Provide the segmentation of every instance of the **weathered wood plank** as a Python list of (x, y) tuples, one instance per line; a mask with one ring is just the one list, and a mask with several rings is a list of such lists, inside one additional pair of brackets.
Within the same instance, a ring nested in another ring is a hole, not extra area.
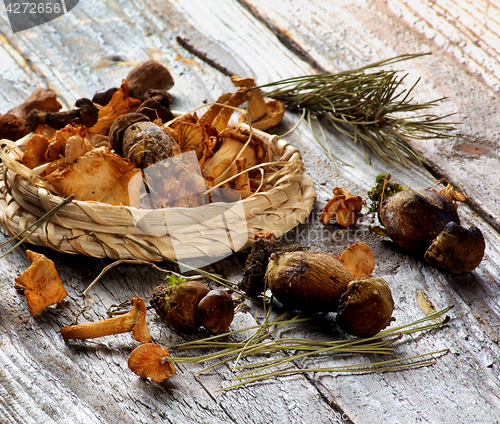
[[(437, 308), (453, 304), (450, 323), (444, 329), (401, 341), (397, 347), (397, 357), (449, 348), (450, 352), (431, 367), (384, 374), (338, 376), (326, 374), (295, 376), (252, 385), (232, 392), (214, 393), (234, 375), (226, 366), (197, 377), (192, 372), (200, 368), (182, 364), (177, 375), (162, 385), (140, 380), (126, 368), (126, 357), (137, 344), (127, 335), (88, 342), (63, 342), (58, 332), (59, 326), (69, 324), (83, 305), (80, 293), (104, 267), (98, 260), (64, 255), (36, 247), (53, 259), (70, 294), (67, 300), (32, 319), (22, 296), (12, 289), (13, 280), (28, 264), (21, 248), (1, 261), (0, 350), (0, 413), (11, 422), (243, 422), (344, 422), (342, 414), (353, 422), (496, 422), (500, 409), (498, 328), (500, 299), (499, 234), (462, 204), (459, 209), (463, 223), (480, 227), (487, 240), (487, 252), (481, 266), (470, 275), (455, 277), (437, 272), (419, 260), (400, 253), (390, 244), (367, 231), (376, 218), (367, 214), (353, 230), (318, 224), (318, 215), (335, 185), (364, 196), (378, 173), (389, 171), (401, 182), (422, 189), (434, 181), (433, 176), (415, 167), (388, 167), (374, 158), (369, 165), (360, 147), (327, 129), (327, 136), (335, 155), (356, 167), (340, 166), (337, 173), (303, 124), (287, 138), (300, 149), (319, 194), (311, 219), (284, 237), (292, 243), (307, 243), (337, 254), (354, 241), (365, 240), (373, 250), (377, 264), (375, 273), (389, 281), (397, 305), (395, 316), (399, 324), (423, 315), (415, 299), (415, 290), (424, 290)], [(500, 200), (493, 175), (498, 166), (495, 143), (499, 135), (491, 120), (500, 103), (493, 93), (495, 67), (469, 68), (469, 61), (460, 66), (445, 44), (431, 39), (430, 31), (419, 35), (419, 19), (408, 27), (408, 2), (276, 2), (218, 0), (211, 2), (86, 2), (55, 22), (12, 36), (5, 18), (1, 18), (0, 79), (0, 113), (22, 101), (36, 86), (48, 86), (55, 90), (68, 108), (78, 98), (118, 84), (136, 63), (153, 57), (171, 68), (176, 84), (172, 92), (176, 110), (188, 110), (233, 89), (229, 79), (182, 48), (174, 39), (180, 35), (223, 66), (243, 76), (252, 76), (260, 83), (315, 72), (314, 65), (330, 71), (353, 68), (401, 53), (433, 50), (434, 55), (403, 64), (413, 76), (425, 76), (417, 91), (417, 100), (448, 96), (439, 109), (440, 114), (457, 111), (465, 123), (459, 141), (450, 146), (447, 142), (418, 145), (438, 171), (462, 186), (493, 224), (497, 221), (496, 205)], [(92, 320), (106, 318), (107, 308), (138, 295), (148, 299), (162, 275), (146, 267), (123, 265), (109, 271), (91, 292), (94, 304), (85, 316)], [(179, 335), (149, 317), (153, 339), (166, 346), (194, 336)], [(285, 334), (319, 333), (319, 337), (339, 336), (329, 319), (319, 320), (320, 327), (303, 326)], [(217, 268), (236, 280), (242, 269), (237, 258), (230, 258)], [(378, 358), (325, 359), (321, 366), (345, 363), (371, 362)], [(473, 52), (477, 64), (496, 53), (483, 47)], [(239, 313), (234, 326), (243, 326), (256, 320), (250, 313)], [(428, 22), (439, 18), (438, 3), (421, 5), (430, 9)], [(291, 127), (299, 117), (288, 112), (279, 132)], [(310, 360), (297, 362), (297, 366), (316, 363)], [(484, 15), (493, 8), (476, 8)]]

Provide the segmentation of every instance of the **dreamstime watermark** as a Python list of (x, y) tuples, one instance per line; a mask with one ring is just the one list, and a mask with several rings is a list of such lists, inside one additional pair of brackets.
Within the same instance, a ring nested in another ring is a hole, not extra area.
[(4, 0), (4, 2), (11, 27), (14, 33), (29, 29), (44, 24), (57, 18), (72, 10), (78, 4), (79, 0), (32, 0), (28, 1), (18, 0)]

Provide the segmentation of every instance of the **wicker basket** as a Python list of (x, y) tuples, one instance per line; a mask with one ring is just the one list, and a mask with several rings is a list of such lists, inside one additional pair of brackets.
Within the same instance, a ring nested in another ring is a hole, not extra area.
[[(225, 226), (217, 226), (205, 217), (212, 212), (210, 205), (193, 208), (173, 208), (148, 211), (158, 215), (158, 223), (168, 214), (168, 233), (158, 236), (149, 235), (137, 228), (137, 209), (124, 206), (112, 206), (97, 202), (86, 202), (74, 200), (60, 209), (50, 222), (39, 227), (27, 240), (31, 244), (48, 247), (64, 253), (81, 254), (93, 257), (119, 259), (142, 259), (150, 261), (164, 261), (163, 257), (141, 247), (136, 241), (162, 254), (170, 259), (182, 261), (189, 258), (210, 257), (212, 262), (227, 255), (222, 252), (240, 250), (252, 244), (255, 233), (263, 231), (273, 232), (277, 238), (304, 221), (311, 212), (316, 193), (311, 178), (306, 174), (299, 151), (283, 140), (260, 131), (254, 130), (264, 141), (268, 148), (270, 161), (281, 161), (279, 166), (271, 167), (266, 174), (266, 191), (259, 192), (241, 201), (240, 208), (232, 215), (226, 215)], [(31, 171), (17, 160), (21, 153), (12, 142), (1, 153), (3, 163), (0, 167), (0, 225), (12, 235), (17, 235), (55, 206), (63, 201), (62, 197), (52, 194), (40, 178), (31, 176)], [(239, 240), (236, 247), (231, 240)]]

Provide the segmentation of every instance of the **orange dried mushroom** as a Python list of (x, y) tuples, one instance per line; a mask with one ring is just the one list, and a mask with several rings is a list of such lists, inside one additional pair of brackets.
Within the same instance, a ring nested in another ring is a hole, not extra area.
[(142, 343), (148, 343), (150, 340), (150, 334), (145, 317), (147, 311), (144, 299), (133, 296), (131, 301), (132, 309), (125, 314), (115, 317), (100, 321), (81, 324), (77, 325), (61, 327), (60, 330), (65, 342), (70, 339), (89, 339), (128, 332), (131, 331), (134, 339)]
[(100, 109), (97, 123), (88, 129), (88, 132), (106, 135), (114, 122), (117, 118), (123, 115), (134, 111), (137, 109), (141, 102), (140, 100), (133, 98), (129, 96), (129, 87), (126, 81), (123, 79), (121, 86), (113, 95), (109, 103)]
[(129, 181), (141, 171), (128, 161), (103, 146), (92, 150), (79, 158), (72, 164), (66, 167), (60, 167), (44, 178), (51, 183), (59, 195), (66, 197), (74, 193), (77, 200), (86, 201), (96, 201), (118, 206), (122, 204), (130, 207), (129, 190)]
[[(278, 124), (283, 118), (285, 111), (285, 106), (283, 103), (276, 100), (265, 101), (260, 89), (251, 89), (257, 86), (252, 78), (242, 78), (236, 75), (234, 75), (230, 78), (235, 86), (245, 88), (245, 99), (247, 102), (247, 109), (251, 125), (255, 128), (264, 131)], [(247, 118), (246, 114), (241, 114), (238, 120), (242, 123), (247, 123)]]
[(133, 350), (128, 359), (128, 365), (129, 369), (142, 378), (150, 378), (156, 382), (161, 382), (175, 374), (177, 370), (174, 364), (167, 360), (170, 356), (169, 351), (160, 346), (152, 343), (147, 343), (139, 346)]
[(45, 153), (49, 144), (49, 140), (45, 137), (43, 135), (33, 134), (29, 139), (26, 145), (26, 149), (23, 154), (22, 161), (24, 165), (31, 169), (33, 169), (45, 163), (46, 164)]
[(369, 246), (362, 242), (358, 242), (348, 247), (342, 254), (337, 256), (337, 258), (353, 275), (357, 279), (368, 277), (371, 275), (375, 266), (373, 255)]
[(334, 217), (340, 225), (345, 226), (354, 225), (358, 220), (357, 212), (361, 211), (363, 202), (361, 196), (354, 196), (347, 190), (336, 186), (333, 190), (334, 197), (330, 199), (324, 208), (321, 214), (320, 221), (323, 225), (327, 225)]
[(47, 306), (59, 303), (67, 296), (67, 292), (62, 283), (53, 262), (42, 254), (27, 250), (26, 253), (31, 265), (19, 276), (15, 278), (15, 288), (24, 291), (31, 314), (34, 316), (43, 311)]

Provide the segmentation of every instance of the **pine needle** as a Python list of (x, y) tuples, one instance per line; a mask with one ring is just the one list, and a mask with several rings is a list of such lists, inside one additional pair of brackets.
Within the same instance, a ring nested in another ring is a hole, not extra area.
[[(308, 123), (312, 133), (312, 116), (329, 123), (337, 130), (361, 145), (369, 161), (369, 151), (388, 164), (394, 162), (406, 165), (411, 161), (422, 164), (428, 163), (411, 145), (413, 141), (450, 137), (449, 132), (455, 130), (454, 123), (444, 121), (451, 115), (437, 116), (427, 112), (444, 99), (438, 99), (423, 103), (414, 103), (412, 93), (419, 80), (409, 88), (405, 88), (407, 74), (401, 75), (400, 71), (388, 70), (376, 70), (376, 68), (419, 57), (426, 54), (409, 54), (383, 60), (358, 69), (336, 73), (301, 76), (273, 82), (255, 87), (259, 89), (275, 88), (262, 95), (281, 101), (290, 109), (299, 109), (302, 113), (302, 118)], [(329, 151), (326, 139), (322, 141), (315, 136), (316, 140), (334, 164), (337, 159)]]

